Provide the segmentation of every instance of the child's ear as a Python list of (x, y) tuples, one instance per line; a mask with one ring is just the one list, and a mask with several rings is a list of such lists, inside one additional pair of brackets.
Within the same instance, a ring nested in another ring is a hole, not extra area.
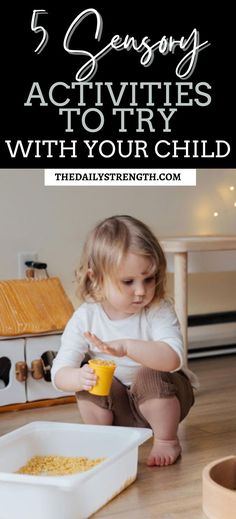
[(90, 280), (91, 281), (92, 281), (94, 277), (94, 273), (92, 269), (90, 267), (87, 272), (87, 275)]

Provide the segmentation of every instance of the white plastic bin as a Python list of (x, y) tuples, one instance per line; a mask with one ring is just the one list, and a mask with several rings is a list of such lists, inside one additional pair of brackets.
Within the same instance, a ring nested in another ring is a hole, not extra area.
[[(86, 519), (135, 480), (137, 474), (138, 454), (138, 446), (152, 436), (152, 430), (144, 428), (137, 428), (87, 425), (49, 422), (39, 422), (31, 423), (5, 435), (0, 438), (0, 519)], [(34, 455), (85, 456), (93, 458), (106, 457), (105, 461), (86, 472), (64, 476), (33, 476), (14, 473)]]

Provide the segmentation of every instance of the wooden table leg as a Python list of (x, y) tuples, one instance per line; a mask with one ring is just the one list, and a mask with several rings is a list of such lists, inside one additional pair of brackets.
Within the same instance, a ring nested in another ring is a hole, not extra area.
[(187, 301), (188, 289), (187, 282), (188, 284), (188, 257), (187, 252), (183, 252), (179, 253), (174, 253), (174, 287), (175, 307), (178, 318), (180, 323), (181, 329), (183, 336), (185, 355), (185, 361), (187, 367), (188, 341), (187, 331), (188, 311), (188, 305)]

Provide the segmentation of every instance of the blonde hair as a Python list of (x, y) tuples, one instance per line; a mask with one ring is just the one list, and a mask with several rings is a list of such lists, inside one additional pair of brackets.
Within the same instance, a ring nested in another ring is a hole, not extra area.
[(123, 259), (128, 252), (149, 257), (152, 261), (155, 268), (156, 286), (153, 302), (158, 301), (164, 297), (165, 293), (166, 267), (166, 261), (164, 253), (157, 239), (147, 225), (135, 218), (127, 215), (120, 215), (107, 218), (98, 224), (90, 233), (85, 243), (83, 250), (79, 267), (77, 271), (78, 291), (78, 295), (82, 300), (89, 301), (102, 301), (104, 297), (104, 289), (106, 278), (117, 282), (117, 271)]

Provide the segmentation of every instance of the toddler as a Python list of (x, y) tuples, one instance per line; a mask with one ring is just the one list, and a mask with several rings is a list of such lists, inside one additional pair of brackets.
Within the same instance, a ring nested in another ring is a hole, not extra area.
[[(181, 454), (181, 448), (177, 434), (179, 422), (186, 416), (194, 402), (192, 386), (183, 365), (183, 343), (178, 321), (173, 307), (165, 298), (166, 260), (160, 244), (150, 229), (142, 222), (130, 216), (113, 216), (99, 223), (90, 234), (85, 244), (78, 275), (78, 290), (83, 303), (69, 321), (62, 336), (62, 344), (52, 367), (52, 379), (55, 387), (64, 391), (75, 391), (83, 421), (87, 424), (115, 425), (152, 428), (154, 436), (153, 446), (146, 461), (149, 466), (164, 466), (174, 463)], [(91, 357), (115, 362), (117, 366), (109, 396), (99, 396), (88, 393), (96, 383), (96, 377), (93, 370), (87, 363), (81, 365), (86, 353)]]

